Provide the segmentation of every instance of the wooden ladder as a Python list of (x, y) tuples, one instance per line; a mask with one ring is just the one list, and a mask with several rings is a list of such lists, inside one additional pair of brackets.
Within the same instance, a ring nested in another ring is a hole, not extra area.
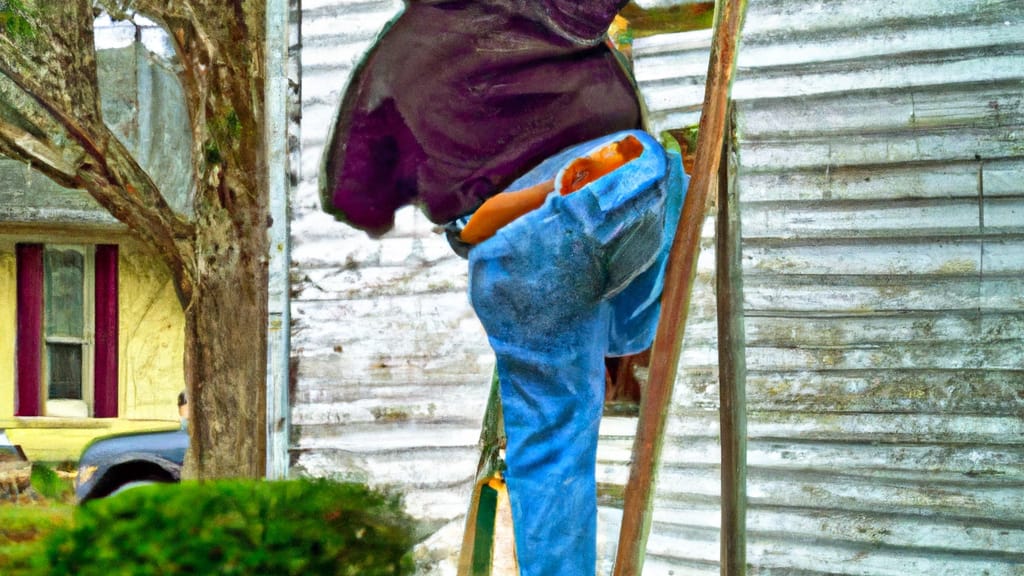
[(467, 517), (458, 566), (458, 576), (517, 576), (518, 572), (512, 540), (510, 511), (508, 511), (508, 494), (503, 478), (505, 467), (503, 452), (506, 444), (497, 372), (494, 372), (480, 436), (481, 453)]

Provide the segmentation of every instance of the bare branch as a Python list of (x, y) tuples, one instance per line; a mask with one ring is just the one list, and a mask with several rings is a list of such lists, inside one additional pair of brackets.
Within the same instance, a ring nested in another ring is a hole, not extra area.
[[(195, 232), (194, 225), (186, 221), (175, 213), (147, 172), (142, 168), (129, 150), (105, 126), (101, 128), (109, 133), (106, 139), (110, 145), (103, 150), (104, 154), (90, 171), (113, 184), (116, 188), (90, 191), (93, 197), (117, 217), (120, 212), (141, 224), (159, 229), (158, 235), (166, 233), (171, 240), (191, 239)], [(79, 176), (84, 177), (81, 170)]]
[(78, 122), (66, 111), (60, 108), (57, 103), (45, 97), (46, 89), (32, 79), (20, 73), (22, 69), (19, 65), (11, 66), (9, 62), (10, 55), (7, 44), (0, 47), (0, 73), (7, 77), (38, 105), (53, 118), (55, 122), (66, 129), (76, 142), (84, 148), (89, 155), (95, 156), (98, 152), (92, 139), (88, 138), (80, 127)]
[(30, 133), (13, 125), (0, 122), (0, 153), (16, 160), (30, 163), (36, 169), (62, 186), (71, 187), (75, 181), (76, 171), (75, 166), (64, 158), (60, 151), (51, 146), (49, 142), (40, 140)]
[[(84, 189), (102, 206), (158, 251), (175, 274), (179, 295), (186, 303), (191, 297), (195, 277), (194, 246), (195, 227), (177, 215), (169, 206), (157, 186), (133, 156), (104, 123), (100, 112), (93, 37), (91, 4), (86, 0), (78, 0), (74, 4), (59, 8), (51, 5), (44, 12), (51, 20), (35, 22), (35, 37), (29, 44), (0, 35), (0, 71), (36, 109), (33, 115), (20, 115), (21, 127), (0, 114), (0, 150), (17, 159), (29, 162), (61, 185)], [(55, 63), (45, 60), (54, 54), (59, 55), (78, 54), (77, 60), (66, 66), (66, 76), (56, 79), (49, 69)], [(85, 13), (88, 22), (66, 23)], [(67, 142), (55, 143), (54, 136), (67, 138)], [(68, 148), (81, 151), (69, 156)], [(69, 26), (78, 29), (67, 32)]]
[[(66, 131), (72, 141), (82, 148), (87, 159), (72, 171), (63, 165), (62, 173), (81, 175), (81, 171), (94, 172), (107, 182), (133, 188), (138, 193), (126, 195), (135, 210), (144, 213), (130, 218), (136, 221), (147, 222), (151, 225), (170, 225), (171, 236), (184, 237), (192, 234), (191, 226), (180, 221), (166, 202), (158, 188), (145, 171), (126, 150), (119, 155), (124, 167), (119, 174), (110, 169), (107, 156), (124, 147), (104, 124), (85, 126), (51, 100), (36, 92), (41, 87), (33, 84), (31, 80), (7, 65), (5, 46), (0, 46), (0, 72), (9, 78), (27, 95), (50, 115), (55, 122)], [(90, 193), (105, 207), (123, 204), (121, 199), (109, 198), (109, 191), (88, 189)], [(55, 162), (51, 154), (41, 155), (32, 158), (36, 163), (49, 165)], [(9, 126), (7, 131), (0, 131), (0, 137), (19, 136), (23, 141), (27, 134), (19, 135)], [(25, 154), (31, 154), (31, 148), (38, 150), (47, 148), (38, 146), (24, 149)]]
[[(195, 227), (178, 216), (166, 205), (155, 186), (130, 153), (116, 138), (111, 138), (112, 145), (108, 151), (109, 162), (98, 165), (86, 165), (76, 174), (75, 187), (83, 188), (111, 214), (158, 251), (171, 270), (176, 281), (176, 290), (183, 306), (192, 301), (196, 282), (195, 243)], [(157, 198), (158, 206), (146, 206), (145, 201)]]

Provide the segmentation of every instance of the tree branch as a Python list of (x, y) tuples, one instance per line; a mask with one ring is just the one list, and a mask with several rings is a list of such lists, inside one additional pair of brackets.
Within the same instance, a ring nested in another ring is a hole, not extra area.
[[(6, 76), (37, 104), (50, 115), (53, 121), (63, 128), (74, 143), (81, 147), (86, 159), (73, 172), (80, 176), (82, 171), (96, 171), (97, 175), (112, 183), (134, 188), (134, 193), (123, 197), (138, 199), (130, 202), (138, 211), (153, 213), (131, 218), (133, 220), (167, 226), (175, 238), (189, 237), (193, 231), (191, 226), (177, 218), (156, 185), (105, 124), (84, 125), (48, 98), (36, 91), (42, 89), (7, 63), (6, 45), (0, 45), (0, 72)], [(105, 207), (121, 203), (122, 198), (110, 198), (106, 191), (87, 190)], [(115, 173), (108, 164), (107, 154), (118, 152), (122, 166), (121, 174)], [(42, 155), (32, 157), (41, 164), (51, 164), (54, 160)], [(2, 134), (17, 135), (9, 126)], [(62, 172), (68, 173), (67, 166)]]
[[(84, 189), (113, 216), (125, 224), (158, 252), (171, 270), (176, 281), (175, 288), (184, 307), (191, 302), (196, 282), (195, 239), (195, 225), (180, 219), (164, 202), (163, 209), (140, 206), (139, 197), (151, 197), (154, 191), (159, 194), (149, 177), (137, 164), (131, 155), (118, 140), (114, 139), (115, 145), (110, 148), (110, 163), (87, 170), (81, 170), (76, 174), (75, 185)], [(112, 170), (111, 165), (119, 168)], [(132, 182), (139, 184), (138, 189)]]
[[(186, 306), (191, 297), (195, 276), (194, 247), (195, 226), (174, 213), (157, 186), (132, 155), (103, 122), (99, 107), (90, 4), (85, 0), (78, 0), (78, 4), (63, 8), (50, 7), (44, 12), (53, 17), (52, 22), (35, 22), (35, 33), (40, 36), (38, 44), (16, 45), (11, 38), (0, 35), (0, 70), (41, 112), (32, 122), (38, 133), (52, 135), (55, 129), (62, 130), (70, 142), (57, 145), (48, 137), (35, 136), (10, 123), (4, 122), (0, 134), (4, 144), (3, 149), (19, 159), (40, 167), (40, 171), (62, 185), (84, 189), (102, 206), (157, 250), (175, 274), (179, 296)], [(78, 53), (81, 60), (69, 67), (68, 77), (43, 80), (47, 68), (33, 59), (41, 51), (52, 46), (61, 53)], [(88, 31), (77, 30), (64, 35), (62, 20), (75, 11), (83, 13), (83, 5), (89, 9)], [(67, 155), (55, 152), (70, 147), (82, 150), (76, 163), (68, 162)], [(63, 87), (75, 83), (89, 85), (76, 88), (79, 98), (69, 98)]]
[(30, 133), (11, 124), (0, 122), (0, 153), (15, 160), (28, 163), (35, 169), (64, 187), (73, 187), (76, 174), (75, 164), (67, 161), (62, 155), (60, 151), (55, 149), (47, 142), (40, 140)]
[[(0, 73), (7, 77), (26, 95), (49, 115), (55, 123), (66, 129), (71, 137), (84, 149), (86, 154), (94, 157), (99, 153), (95, 143), (85, 135), (78, 123), (69, 112), (64, 110), (55, 102), (44, 96), (47, 92), (45, 88), (31, 78), (21, 73), (20, 70), (30, 69), (31, 64), (24, 64), (24, 58), (18, 57), (12, 58), (11, 51), (18, 51), (10, 42), (5, 42), (0, 47)], [(12, 66), (9, 58), (21, 61)]]

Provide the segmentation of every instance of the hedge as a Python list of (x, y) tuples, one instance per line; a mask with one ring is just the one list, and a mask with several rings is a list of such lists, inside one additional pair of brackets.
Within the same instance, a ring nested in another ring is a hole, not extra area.
[(50, 574), (75, 574), (82, 576), (205, 575), (325, 575), (364, 576), (412, 574), (415, 522), (402, 511), (400, 499), (357, 485), (318, 480), (275, 481), (227, 481), (146, 486), (130, 490), (110, 498), (90, 502), (77, 511), (72, 527), (53, 534), (46, 545)]

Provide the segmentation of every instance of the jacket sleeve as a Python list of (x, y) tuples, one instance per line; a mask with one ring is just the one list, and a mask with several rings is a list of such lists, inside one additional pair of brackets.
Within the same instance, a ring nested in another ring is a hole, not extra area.
[(600, 42), (617, 14), (628, 2), (628, 0), (592, 0), (588, 1), (566, 0), (546, 0), (539, 2), (526, 0), (542, 10), (541, 16), (551, 28), (564, 37), (580, 44), (595, 44)]

